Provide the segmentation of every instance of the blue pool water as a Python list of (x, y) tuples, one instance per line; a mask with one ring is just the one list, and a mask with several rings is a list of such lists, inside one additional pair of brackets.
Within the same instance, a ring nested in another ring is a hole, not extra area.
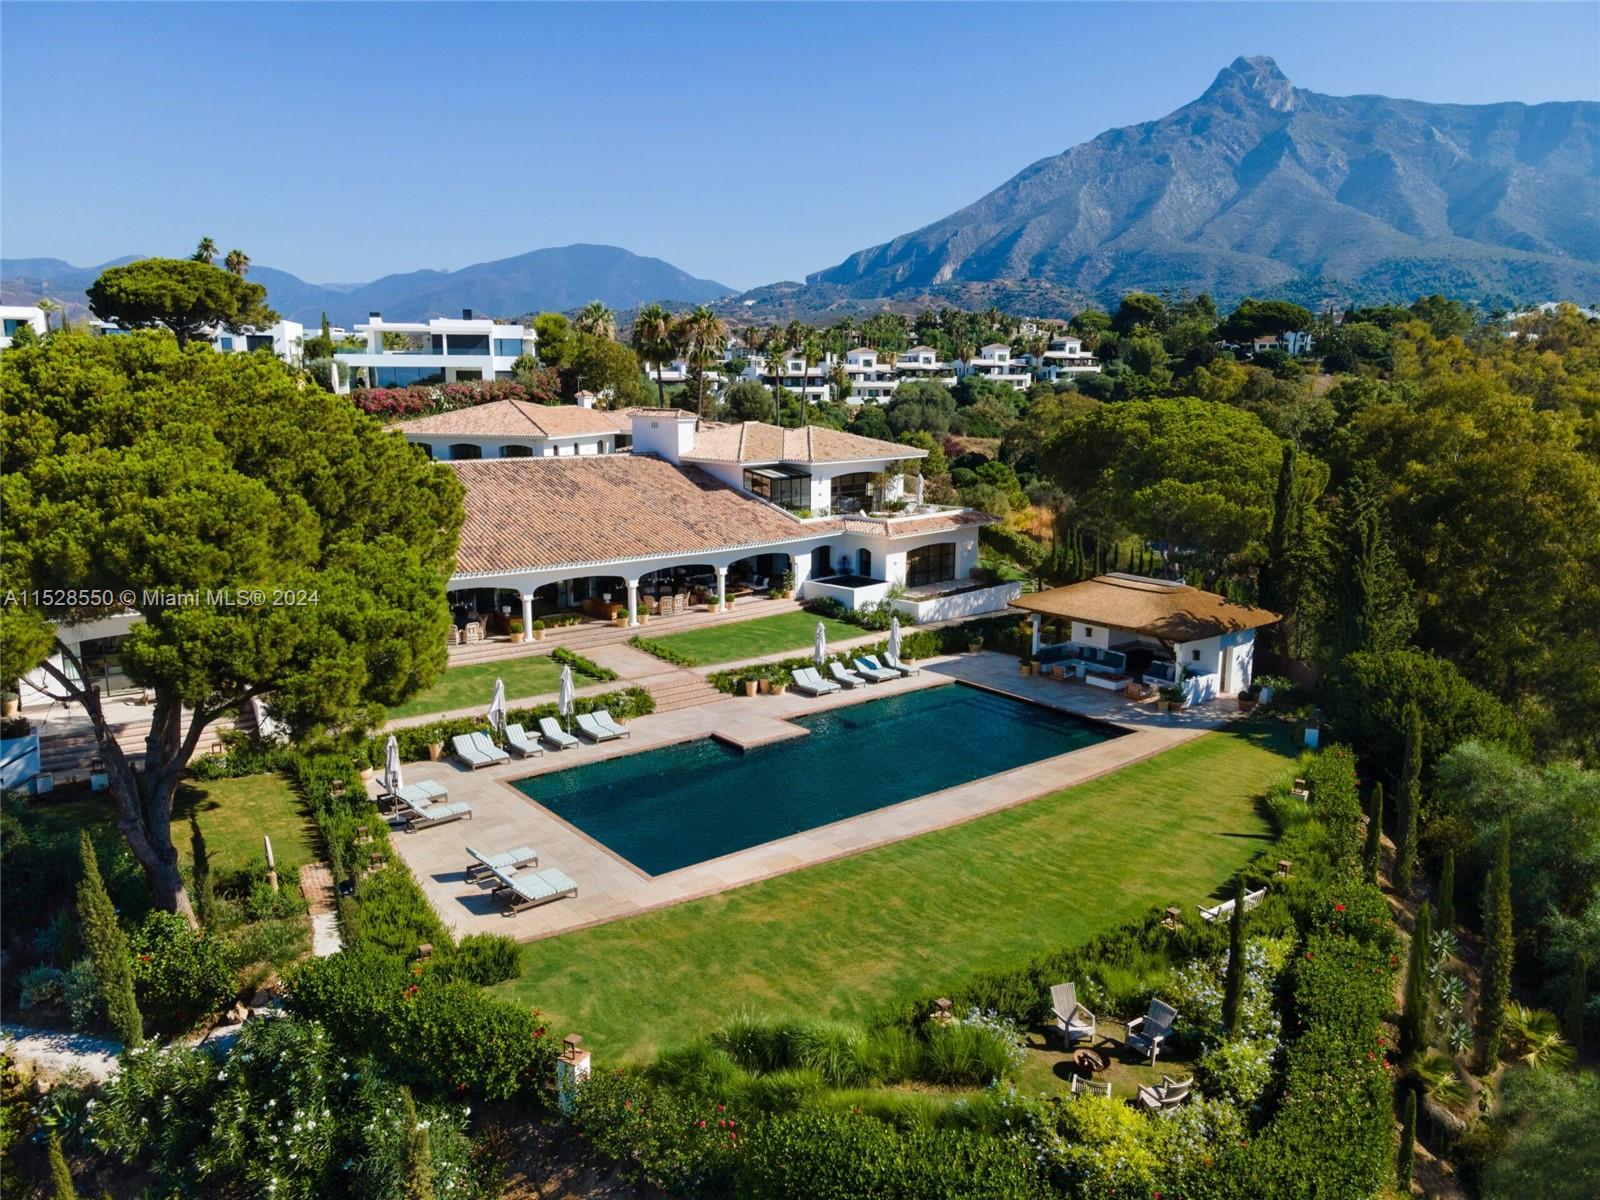
[(648, 874), (657, 875), (1106, 740), (1118, 731), (1055, 711), (971, 687), (955, 685), (910, 692), (795, 719), (811, 734), (743, 752), (708, 738), (524, 779), (514, 786)]

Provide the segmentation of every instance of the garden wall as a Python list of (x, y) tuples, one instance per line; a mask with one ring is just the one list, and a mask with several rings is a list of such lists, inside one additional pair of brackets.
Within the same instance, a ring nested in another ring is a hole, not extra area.
[(924, 599), (909, 596), (896, 599), (894, 603), (897, 609), (918, 624), (951, 620), (1003, 610), (1021, 595), (1021, 584), (1016, 581)]

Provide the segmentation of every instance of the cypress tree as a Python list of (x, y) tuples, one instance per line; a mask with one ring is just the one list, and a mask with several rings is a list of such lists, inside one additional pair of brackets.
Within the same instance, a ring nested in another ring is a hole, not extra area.
[(1477, 1020), (1481, 1071), (1486, 1074), (1493, 1070), (1498, 1061), (1502, 1038), (1505, 1006), (1508, 1000), (1513, 956), (1513, 925), (1510, 892), (1510, 841), (1508, 824), (1502, 821), (1497, 858), (1484, 897), (1483, 928), (1485, 942), (1480, 980)]
[(431, 1136), (427, 1123), (419, 1120), (410, 1088), (402, 1087), (401, 1094), (405, 1135), (404, 1152), (406, 1200), (435, 1200), (435, 1167), (432, 1159)]
[(1409, 1197), (1413, 1171), (1417, 1114), (1417, 1095), (1415, 1089), (1408, 1086), (1403, 1111), (1402, 1128), (1397, 1159), (1397, 1175), (1398, 1192)]
[(1335, 658), (1373, 647), (1379, 618), (1380, 567), (1385, 553), (1376, 499), (1366, 480), (1359, 476), (1351, 481), (1342, 504), (1339, 534), (1340, 564), (1333, 631)]
[(1588, 1000), (1587, 972), (1589, 963), (1587, 954), (1581, 952), (1576, 956), (1569, 985), (1569, 994), (1564, 1023), (1564, 1032), (1566, 1039), (1576, 1053), (1580, 1052), (1583, 1038), (1585, 1012)]
[(1223, 1023), (1231, 1034), (1235, 1032), (1238, 1024), (1244, 986), (1245, 964), (1244, 940), (1242, 928), (1245, 903), (1245, 885), (1242, 875), (1237, 883), (1234, 904), (1230, 918), (1230, 937), (1222, 1012)]
[(1420, 778), (1422, 766), (1421, 753), (1421, 718), (1419, 709), (1414, 701), (1407, 705), (1404, 755), (1399, 786), (1396, 829), (1396, 853), (1393, 880), (1396, 891), (1403, 895), (1408, 894), (1412, 888), (1416, 857)]
[(1296, 495), (1297, 454), (1294, 442), (1285, 440), (1283, 446), (1272, 520), (1269, 532), (1267, 558), (1259, 573), (1258, 590), (1261, 606), (1274, 611), (1284, 611), (1284, 577), (1290, 536), (1300, 523)]
[(126, 1049), (133, 1049), (142, 1043), (142, 1022), (134, 994), (129, 948), (99, 870), (94, 849), (86, 830), (79, 833), (83, 874), (77, 889), (77, 907), (81, 937), (91, 956), (99, 979), (109, 1023)]
[(208, 851), (203, 833), (197, 821), (191, 817), (191, 843), (193, 862), (196, 916), (203, 927), (210, 927), (214, 914), (214, 883)]
[(1453, 931), (1456, 923), (1454, 902), (1455, 882), (1455, 862), (1453, 849), (1447, 849), (1442, 863), (1438, 887), (1438, 913), (1436, 926), (1439, 930)]
[(63, 1151), (59, 1134), (51, 1133), (48, 1143), (48, 1157), (52, 1188), (51, 1193), (51, 1200), (79, 1200)]
[(1383, 788), (1381, 782), (1375, 782), (1368, 801), (1368, 823), (1363, 854), (1363, 868), (1365, 876), (1372, 882), (1376, 884), (1381, 860), (1381, 843), (1384, 802)]
[(1403, 1007), (1399, 1033), (1399, 1047), (1403, 1060), (1411, 1061), (1428, 1046), (1430, 1030), (1428, 964), (1431, 935), (1431, 908), (1425, 900), (1418, 910), (1411, 943)]

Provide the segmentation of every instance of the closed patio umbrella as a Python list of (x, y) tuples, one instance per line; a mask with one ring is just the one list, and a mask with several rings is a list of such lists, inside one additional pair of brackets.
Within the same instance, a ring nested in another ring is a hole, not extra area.
[(888, 637), (888, 654), (897, 661), (900, 657), (900, 627), (897, 615), (891, 618)]
[(502, 678), (496, 678), (491, 704), (488, 711), (488, 719), (492, 730), (503, 732), (506, 720), (505, 690)]
[(399, 750), (396, 736), (392, 734), (387, 738), (385, 749), (385, 764), (383, 780), (386, 788), (391, 794), (397, 793), (403, 785)]
[(826, 631), (824, 622), (819, 620), (816, 627), (814, 646), (814, 661), (819, 668), (824, 664), (827, 655), (826, 638)]
[(560, 677), (558, 695), (558, 711), (564, 719), (571, 715), (575, 694), (575, 689), (570, 665), (563, 665)]

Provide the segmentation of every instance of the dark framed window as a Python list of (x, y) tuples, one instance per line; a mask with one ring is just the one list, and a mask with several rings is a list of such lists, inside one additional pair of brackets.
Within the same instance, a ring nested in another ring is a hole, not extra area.
[(914, 587), (955, 579), (955, 542), (946, 542), (927, 545), (911, 550), (907, 557), (907, 584)]
[(475, 444), (460, 443), (449, 446), (449, 459), (454, 460), (474, 460), (482, 458), (482, 447)]
[(762, 468), (747, 469), (744, 473), (744, 487), (750, 492), (790, 510), (809, 509), (811, 502), (811, 481), (810, 476), (782, 468)]

